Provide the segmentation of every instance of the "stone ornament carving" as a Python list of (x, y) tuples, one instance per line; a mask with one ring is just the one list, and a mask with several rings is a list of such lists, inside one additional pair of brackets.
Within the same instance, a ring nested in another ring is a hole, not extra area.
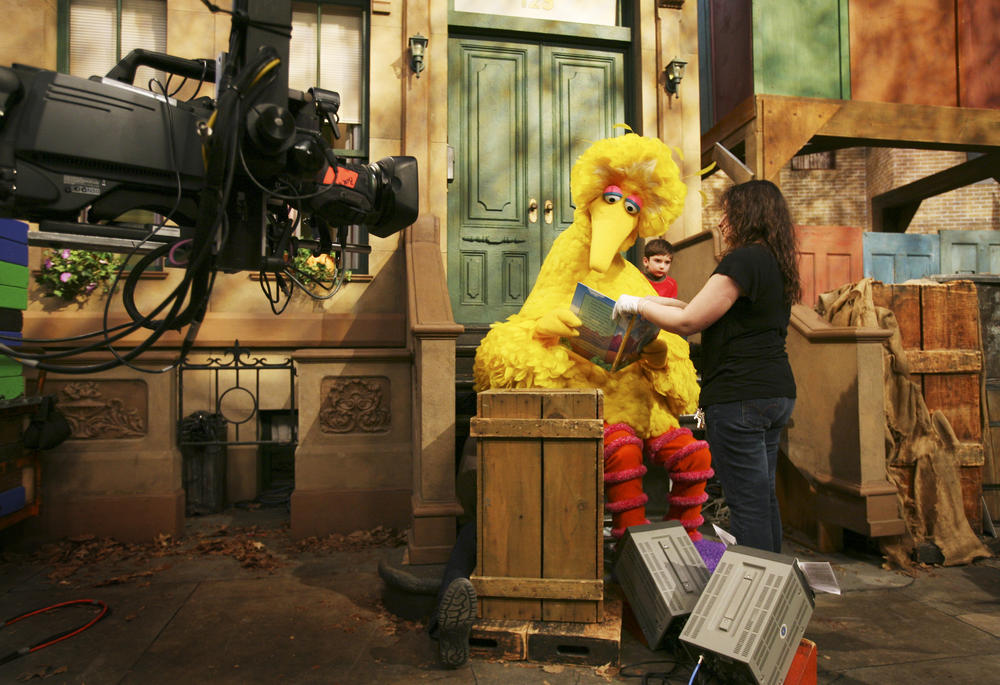
[(391, 424), (390, 399), (391, 395), (389, 378), (383, 377), (339, 377), (324, 379), (321, 388), (322, 399), (319, 414), (321, 432), (327, 433), (369, 433), (388, 432)]
[(50, 386), (57, 386), (57, 408), (65, 415), (72, 429), (71, 439), (119, 439), (146, 436), (148, 421), (147, 386), (143, 381), (91, 381), (62, 383), (50, 382)]

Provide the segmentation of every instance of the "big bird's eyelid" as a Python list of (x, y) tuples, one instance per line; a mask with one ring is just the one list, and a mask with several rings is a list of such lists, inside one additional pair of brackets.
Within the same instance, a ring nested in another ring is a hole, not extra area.
[(607, 203), (612, 204), (616, 203), (622, 200), (624, 196), (624, 193), (621, 188), (615, 185), (608, 185), (603, 192), (603, 198)]

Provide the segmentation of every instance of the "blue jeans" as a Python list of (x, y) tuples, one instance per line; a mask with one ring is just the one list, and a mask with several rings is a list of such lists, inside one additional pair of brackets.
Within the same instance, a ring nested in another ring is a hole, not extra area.
[(775, 398), (746, 400), (705, 406), (706, 435), (712, 454), (712, 463), (730, 511), (730, 530), (739, 544), (780, 553), (783, 538), (779, 507), (775, 490), (775, 479), (779, 438), (793, 410), (794, 398)]

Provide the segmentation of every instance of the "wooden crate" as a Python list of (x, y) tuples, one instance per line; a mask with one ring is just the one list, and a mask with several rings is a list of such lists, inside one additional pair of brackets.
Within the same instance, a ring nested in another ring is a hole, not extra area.
[(470, 655), (477, 658), (565, 663), (599, 666), (619, 663), (623, 618), (623, 601), (618, 593), (610, 593), (604, 604), (603, 619), (598, 623), (488, 619), (477, 621), (472, 627), (470, 635)]
[(470, 434), (478, 438), (477, 567), (472, 579), (479, 597), (479, 618), (598, 623), (603, 618), (603, 394), (596, 390), (538, 390), (490, 390), (479, 394), (477, 416), (472, 418)]
[(898, 323), (912, 378), (920, 387), (929, 412), (939, 410), (947, 417), (961, 444), (957, 458), (963, 492), (963, 504), (972, 529), (978, 533), (982, 530), (981, 505), (984, 452), (983, 428), (986, 418), (982, 400), (985, 385), (983, 351), (980, 334), (979, 309), (976, 286), (971, 281), (958, 280), (935, 285), (873, 283), (873, 304), (891, 309)]
[(1000, 520), (1000, 378), (989, 378), (986, 385), (986, 394), (987, 414), (990, 438), (988, 442), (991, 447), (984, 464), (984, 489), (983, 494), (984, 500), (993, 520)]

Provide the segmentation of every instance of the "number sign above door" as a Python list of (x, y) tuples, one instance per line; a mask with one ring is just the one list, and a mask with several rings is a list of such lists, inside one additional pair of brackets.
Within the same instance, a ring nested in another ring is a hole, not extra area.
[(514, 17), (595, 24), (609, 26), (617, 26), (617, 0), (454, 0), (454, 11), (469, 12)]

